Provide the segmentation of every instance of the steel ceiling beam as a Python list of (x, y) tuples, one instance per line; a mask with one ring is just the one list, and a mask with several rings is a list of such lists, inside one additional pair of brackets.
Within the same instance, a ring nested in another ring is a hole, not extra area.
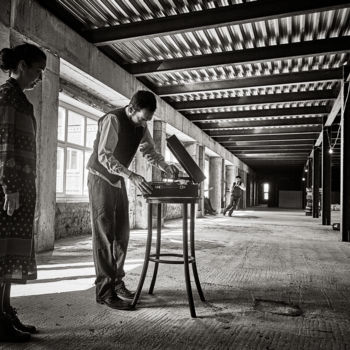
[(259, 142), (259, 145), (242, 146), (238, 146), (226, 145), (224, 146), (231, 151), (239, 151), (237, 152), (244, 151), (252, 151), (257, 150), (255, 151), (275, 150), (283, 150), (304, 149), (309, 149), (313, 145), (309, 144), (302, 144), (304, 143), (297, 144), (287, 145), (289, 144), (271, 145), (268, 144), (262, 145)]
[(253, 169), (259, 169), (265, 170), (268, 168), (278, 167), (279, 170), (283, 165), (283, 168), (288, 167), (299, 167), (301, 170), (306, 158), (300, 159), (278, 159), (273, 159), (242, 159), (242, 161)]
[(247, 147), (241, 146), (243, 147), (235, 146), (226, 146), (227, 149), (233, 152), (255, 152), (253, 151), (260, 152), (271, 151), (300, 150), (308, 150), (313, 146), (311, 145), (302, 145), (304, 144), (299, 145), (295, 144), (296, 145), (287, 145), (273, 146), (267, 145), (263, 146), (263, 145)]
[(295, 0), (292, 2), (270, 1), (269, 3), (263, 2), (252, 2), (187, 13), (174, 16), (170, 16), (146, 20), (140, 22), (117, 25), (86, 31), (86, 37), (93, 43), (97, 45), (103, 45), (132, 40), (140, 40), (189, 31), (202, 30), (227, 25), (238, 25), (250, 22), (261, 21), (283, 17), (332, 10), (349, 7), (348, 1), (342, 0), (327, 0), (311, 1)]
[(215, 91), (236, 89), (249, 88), (259, 88), (278, 85), (300, 84), (324, 81), (328, 81), (341, 80), (343, 76), (342, 68), (335, 68), (337, 69), (317, 70), (304, 72), (270, 75), (254, 77), (238, 78), (227, 80), (219, 80), (208, 82), (191, 83), (168, 86), (155, 87), (155, 92), (158, 96), (162, 97), (192, 93)]
[(236, 146), (231, 144), (233, 143), (227, 142), (221, 143), (225, 148), (232, 152), (236, 151), (239, 152), (261, 151), (269, 150), (273, 151), (284, 150), (309, 150), (311, 149), (313, 145), (309, 144), (297, 143), (297, 140), (293, 145), (283, 144), (282, 142), (280, 146), (272, 145), (265, 144), (265, 145), (261, 144), (261, 142), (257, 143), (253, 146)]
[(258, 171), (260, 170), (265, 171), (267, 167), (272, 170), (274, 169), (279, 170), (281, 166), (286, 169), (287, 168), (292, 169), (297, 171), (302, 168), (303, 163), (300, 161), (294, 162), (296, 161), (283, 162), (281, 165), (281, 161), (271, 161), (263, 163), (250, 163), (246, 161), (245, 162), (246, 164), (253, 169), (253, 170)]
[(136, 76), (146, 75), (152, 73), (168, 73), (177, 71), (192, 70), (207, 67), (214, 67), (226, 65), (239, 65), (278, 60), (294, 59), (303, 57), (319, 55), (342, 53), (350, 51), (350, 36), (344, 36), (333, 38), (309, 41), (248, 49), (201, 55), (172, 59), (149, 61), (149, 62), (126, 64), (124, 67), (127, 71)]
[[(325, 122), (325, 126), (331, 126), (334, 122), (337, 116), (341, 111), (341, 109), (344, 103), (344, 84), (342, 83), (339, 93), (336, 99), (333, 104), (332, 108)], [(315, 143), (315, 147), (321, 146), (322, 142), (322, 133), (321, 131)], [(310, 157), (313, 157), (313, 149), (310, 153)]]
[(343, 100), (344, 94), (344, 86), (342, 83), (340, 90), (340, 91), (335, 101), (334, 101), (332, 109), (328, 116), (326, 121), (325, 122), (325, 126), (331, 126), (334, 122), (338, 114), (339, 114), (344, 103), (344, 98)]
[(293, 154), (287, 154), (283, 152), (284, 153), (271, 153), (261, 154), (257, 153), (247, 154), (243, 154), (237, 155), (237, 157), (247, 159), (274, 159), (279, 158), (298, 159), (304, 159), (308, 156), (308, 152), (297, 153)]
[(263, 135), (256, 134), (254, 135), (244, 135), (226, 136), (218, 137), (213, 135), (213, 139), (222, 144), (226, 141), (234, 142), (239, 141), (254, 141), (259, 142), (263, 140), (269, 141), (272, 143), (279, 139), (283, 141), (288, 140), (311, 140), (315, 141), (319, 134), (318, 132), (307, 132), (309, 133), (287, 134)]
[(318, 91), (295, 92), (288, 93), (270, 94), (254, 96), (249, 96), (226, 98), (210, 99), (180, 102), (174, 102), (168, 101), (176, 110), (181, 111), (191, 110), (195, 109), (212, 108), (235, 106), (252, 105), (257, 104), (278, 103), (308, 101), (329, 100), (336, 99), (338, 95), (338, 91), (328, 90), (316, 90)]
[(254, 158), (250, 159), (246, 158), (243, 158), (237, 157), (249, 166), (251, 166), (250, 164), (256, 165), (260, 165), (265, 164), (265, 170), (268, 163), (273, 162), (276, 164), (279, 163), (280, 166), (286, 164), (290, 164), (291, 161), (295, 162), (291, 164), (293, 164), (297, 163), (302, 165), (304, 161), (305, 163), (305, 157), (295, 158), (290, 158), (292, 157), (286, 158), (282, 157), (274, 158), (270, 158), (266, 159), (262, 158)]
[(217, 129), (219, 130), (206, 131), (207, 134), (212, 137), (217, 137), (241, 135), (288, 135), (295, 134), (299, 135), (305, 133), (314, 133), (322, 130), (322, 126), (315, 126), (311, 127), (287, 127), (275, 128), (267, 129), (269, 128), (253, 129), (243, 129), (223, 130)]
[(305, 146), (305, 145), (309, 146), (313, 146), (314, 142), (314, 139), (310, 138), (312, 139), (300, 140), (293, 139), (281, 140), (262, 140), (240, 141), (221, 141), (220, 139), (220, 143), (226, 147), (270, 147), (276, 147), (280, 146), (284, 147), (287, 146), (287, 147), (299, 145)]
[(242, 151), (238, 151), (229, 149), (231, 152), (238, 156), (246, 155), (259, 154), (265, 155), (276, 154), (306, 154), (304, 153), (308, 154), (309, 149), (298, 149), (292, 150), (288, 149), (274, 150), (256, 150)]
[(298, 169), (296, 170), (302, 169), (303, 164), (304, 160), (295, 161), (293, 160), (281, 161), (283, 160), (273, 160), (260, 162), (258, 161), (249, 162), (249, 160), (245, 160), (244, 162), (250, 167), (254, 170), (257, 171), (261, 169), (262, 171), (266, 170), (266, 168), (272, 169), (276, 169), (278, 171), (283, 165), (283, 168)]
[(193, 122), (197, 121), (220, 120), (231, 120), (245, 118), (273, 117), (286, 116), (317, 115), (321, 115), (328, 114), (332, 108), (328, 106), (308, 106), (306, 107), (278, 108), (263, 109), (255, 110), (240, 111), (209, 113), (184, 114), (186, 118)]
[(271, 120), (259, 120), (233, 121), (218, 122), (208, 123), (194, 123), (203, 130), (213, 130), (222, 128), (237, 127), (253, 127), (284, 126), (307, 125), (322, 125), (323, 121), (323, 117), (316, 117), (312, 118), (311, 117), (307, 118), (294, 118)]

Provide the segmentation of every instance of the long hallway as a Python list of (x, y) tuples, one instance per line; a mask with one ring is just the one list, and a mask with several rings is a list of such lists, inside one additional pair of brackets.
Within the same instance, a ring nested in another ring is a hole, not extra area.
[[(91, 237), (70, 238), (58, 241), (53, 252), (39, 254), (39, 280), (25, 286), (13, 286), (13, 302), (26, 322), (36, 324), (41, 331), (30, 343), (23, 345), (4, 345), (1, 349), (268, 349), (350, 349), (350, 282), (349, 269), (350, 245), (340, 241), (339, 232), (321, 225), (320, 220), (306, 217), (303, 211), (283, 210), (270, 210), (266, 207), (236, 212), (235, 217), (209, 216), (196, 220), (196, 243), (199, 274), (207, 302), (203, 304), (199, 299), (193, 283), (197, 319), (191, 319), (188, 307), (182, 265), (160, 265), (154, 296), (147, 295), (152, 267), (151, 263), (141, 299), (136, 311), (128, 312), (116, 311), (94, 303), (94, 272), (92, 260)], [(141, 271), (146, 237), (146, 230), (132, 230), (127, 261), (127, 287), (135, 288)], [(162, 233), (162, 250), (173, 252), (181, 247), (181, 220), (167, 221)], [(338, 212), (333, 212), (334, 223)]]

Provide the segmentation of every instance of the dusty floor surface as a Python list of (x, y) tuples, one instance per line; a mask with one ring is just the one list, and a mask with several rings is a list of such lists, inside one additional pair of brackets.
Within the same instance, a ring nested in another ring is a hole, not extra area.
[[(154, 296), (147, 295), (150, 277), (146, 279), (141, 302), (135, 312), (116, 311), (95, 303), (93, 283), (94, 277), (90, 236), (57, 241), (55, 252), (38, 255), (39, 279), (34, 283), (13, 288), (13, 303), (24, 321), (37, 325), (41, 331), (30, 343), (22, 345), (0, 345), (0, 349), (236, 349), (350, 349), (350, 244), (340, 242), (340, 233), (320, 224), (321, 220), (306, 217), (302, 211), (280, 210), (269, 211), (265, 208), (237, 212), (234, 217), (210, 216), (196, 220), (197, 260), (200, 278), (207, 302), (203, 304), (199, 299), (194, 284), (192, 284), (198, 318), (190, 318), (186, 295), (182, 265), (160, 265)], [(144, 230), (132, 230), (127, 263), (127, 286), (134, 289), (137, 285), (143, 259), (146, 234)], [(166, 222), (162, 237), (162, 250), (174, 252), (181, 247), (181, 220)], [(332, 212), (333, 216), (332, 222), (336, 222), (337, 213)], [(150, 262), (149, 277), (154, 267)], [(296, 317), (290, 310), (299, 310)]]

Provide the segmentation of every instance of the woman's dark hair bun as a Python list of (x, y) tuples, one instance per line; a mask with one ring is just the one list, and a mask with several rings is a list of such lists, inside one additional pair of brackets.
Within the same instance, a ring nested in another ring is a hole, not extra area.
[(34, 62), (38, 62), (42, 60), (46, 61), (46, 56), (43, 50), (36, 46), (28, 43), (24, 43), (16, 46), (12, 48), (5, 48), (0, 51), (0, 68), (4, 71), (9, 71), (16, 70), (20, 61), (23, 60), (25, 61), (27, 65), (31, 66)]
[(0, 69), (2, 69), (4, 71), (15, 69), (18, 63), (17, 59), (16, 61), (16, 56), (14, 50), (14, 49), (9, 48), (5, 48), (0, 51)]

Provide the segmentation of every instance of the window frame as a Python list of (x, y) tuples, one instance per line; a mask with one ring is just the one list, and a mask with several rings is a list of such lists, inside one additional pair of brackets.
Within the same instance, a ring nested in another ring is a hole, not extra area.
[[(56, 149), (59, 147), (63, 149), (63, 192), (58, 192), (56, 187), (56, 202), (88, 202), (88, 195), (84, 193), (84, 182), (87, 170), (85, 167), (85, 153), (94, 151), (92, 147), (86, 147), (87, 137), (87, 118), (97, 121), (101, 118), (100, 117), (66, 102), (59, 100), (59, 109), (60, 107), (64, 108), (64, 128), (65, 126), (64, 135), (64, 141), (58, 139), (58, 134), (57, 137), (57, 145)], [(81, 190), (81, 194), (77, 195), (71, 194), (66, 194), (67, 160), (67, 150), (68, 148), (77, 150), (82, 151), (83, 155), (82, 160), (83, 168)], [(68, 141), (68, 117), (69, 111), (76, 113), (84, 117), (84, 144), (83, 146), (69, 142)], [(57, 180), (57, 169), (56, 171), (56, 182)]]

